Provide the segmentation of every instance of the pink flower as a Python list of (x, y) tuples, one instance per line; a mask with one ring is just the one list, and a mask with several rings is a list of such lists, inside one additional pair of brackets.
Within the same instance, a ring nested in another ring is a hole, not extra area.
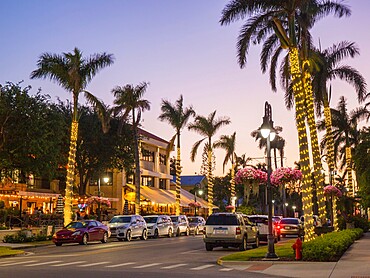
[(191, 202), (187, 205), (191, 207), (196, 207), (197, 208), (201, 207), (201, 204), (198, 202)]
[(240, 169), (236, 174), (234, 179), (237, 184), (243, 184), (248, 182), (249, 181), (254, 181), (259, 183), (260, 184), (265, 184), (267, 181), (267, 173), (261, 170), (252, 168), (253, 167), (245, 167), (247, 168)]
[(324, 195), (329, 196), (333, 196), (340, 197), (342, 196), (342, 192), (337, 187), (332, 185), (327, 185), (329, 186), (324, 187)]
[(291, 168), (292, 167), (282, 167), (273, 171), (271, 175), (271, 182), (272, 184), (277, 186), (284, 185), (288, 183), (300, 181), (302, 178), (302, 174), (300, 170)]

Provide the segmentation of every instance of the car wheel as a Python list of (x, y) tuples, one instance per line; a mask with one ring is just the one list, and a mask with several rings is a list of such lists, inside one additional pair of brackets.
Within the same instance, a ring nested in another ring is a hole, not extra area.
[(152, 237), (157, 238), (159, 237), (158, 229), (157, 228), (154, 232), (154, 236)]
[(145, 228), (142, 233), (142, 236), (139, 238), (142, 240), (147, 240), (148, 236), (147, 235), (147, 231)]
[(245, 237), (243, 237), (242, 242), (239, 247), (239, 251), (245, 251), (247, 248), (247, 241)]
[(191, 229), (187, 228), (185, 234), (187, 236), (189, 236), (190, 232), (190, 230)]
[(166, 235), (170, 238), (171, 238), (173, 234), (172, 229), (169, 229), (168, 231), (168, 235)]
[(180, 229), (177, 229), (176, 234), (177, 237), (180, 236)]
[(131, 232), (129, 229), (126, 233), (125, 241), (131, 241), (132, 237)]
[(200, 234), (199, 233), (199, 229), (200, 228), (196, 227), (194, 233), (196, 235)]
[(88, 239), (88, 235), (86, 234), (84, 234), (82, 238), (82, 242), (81, 240), (80, 245), (87, 245)]
[(107, 232), (105, 232), (101, 241), (103, 243), (107, 243), (108, 239), (108, 235)]
[(260, 244), (259, 239), (259, 238), (260, 237), (256, 236), (255, 242), (253, 246), (254, 248), (258, 248)]
[(205, 246), (207, 251), (212, 251), (213, 249), (213, 248), (212, 244), (208, 243), (206, 243)]
[(58, 246), (62, 246), (62, 243), (58, 242), (56, 242), (55, 245)]

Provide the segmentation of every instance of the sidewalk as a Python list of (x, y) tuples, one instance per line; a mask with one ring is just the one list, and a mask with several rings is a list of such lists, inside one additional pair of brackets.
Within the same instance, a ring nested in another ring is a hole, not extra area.
[(301, 262), (257, 261), (239, 262), (221, 261), (220, 264), (227, 268), (242, 269), (248, 272), (257, 272), (265, 274), (286, 277), (290, 277), (309, 278), (313, 277), (322, 278), (370, 278), (370, 232), (366, 232), (361, 239), (357, 241), (349, 248), (338, 262)]

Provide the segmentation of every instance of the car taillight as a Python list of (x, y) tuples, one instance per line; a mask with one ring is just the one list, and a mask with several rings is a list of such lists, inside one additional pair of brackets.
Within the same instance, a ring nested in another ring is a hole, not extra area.
[(276, 229), (280, 230), (281, 228), (279, 224), (278, 226), (277, 224)]
[(236, 230), (236, 235), (237, 235), (241, 234), (241, 230), (240, 227), (237, 227)]

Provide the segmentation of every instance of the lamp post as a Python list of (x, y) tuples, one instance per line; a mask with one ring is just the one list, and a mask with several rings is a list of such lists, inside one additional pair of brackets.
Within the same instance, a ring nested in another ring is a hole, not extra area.
[(263, 122), (260, 128), (261, 136), (266, 139), (267, 143), (267, 190), (268, 212), (268, 237), (267, 235), (268, 243), (268, 251), (265, 256), (265, 258), (270, 259), (275, 259), (279, 257), (275, 254), (274, 245), (274, 239), (272, 221), (272, 203), (271, 180), (271, 174), (272, 170), (271, 161), (271, 143), (274, 139), (276, 134), (274, 130), (272, 118), (272, 109), (270, 104), (266, 100), (265, 105), (265, 109), (264, 113)]
[(297, 217), (295, 216), (296, 212), (296, 206), (294, 204), (292, 207), (294, 213), (294, 217)]
[(203, 193), (203, 190), (201, 189), (197, 189), (197, 187), (194, 193), (195, 208), (194, 206), (195, 211), (194, 216), (197, 216), (197, 207), (196, 205), (197, 199), (196, 200), (197, 195), (197, 191), (200, 197)]
[[(101, 221), (101, 199), (100, 201), (101, 193), (101, 185), (100, 176), (98, 179), (98, 195), (99, 199), (98, 204), (98, 221)], [(108, 177), (104, 177), (103, 180), (105, 184), (108, 183), (109, 179)]]

